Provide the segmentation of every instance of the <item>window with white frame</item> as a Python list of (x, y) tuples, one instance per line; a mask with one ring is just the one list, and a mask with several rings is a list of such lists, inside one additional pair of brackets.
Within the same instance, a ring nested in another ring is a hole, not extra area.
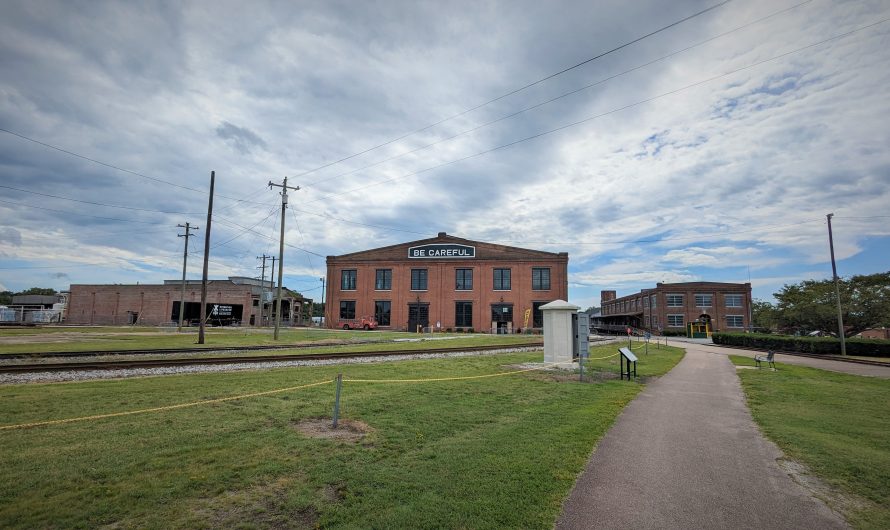
[(729, 315), (726, 317), (727, 321), (727, 327), (734, 328), (740, 328), (744, 327), (743, 316), (739, 315)]
[(659, 324), (658, 317), (657, 315), (652, 315), (651, 319), (651, 323), (652, 327), (658, 327)]
[(684, 296), (681, 294), (666, 294), (666, 303), (667, 307), (683, 307), (683, 300)]
[(648, 296), (643, 298), (643, 307), (646, 308), (648, 307), (649, 303), (649, 298)]
[(657, 297), (658, 296), (654, 294), (650, 296), (650, 304), (651, 308), (655, 308), (657, 307), (656, 303)]
[(725, 303), (725, 307), (742, 307), (742, 294), (724, 294)]
[(713, 294), (695, 294), (695, 307), (711, 307), (713, 300)]
[(680, 314), (668, 314), (667, 317), (667, 327), (684, 327), (684, 315)]

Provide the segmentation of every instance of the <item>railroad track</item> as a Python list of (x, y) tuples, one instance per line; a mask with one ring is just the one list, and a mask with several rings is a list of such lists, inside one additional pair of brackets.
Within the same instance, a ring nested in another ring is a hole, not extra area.
[[(308, 361), (376, 357), (399, 355), (431, 355), (456, 352), (502, 350), (519, 348), (544, 347), (541, 342), (504, 345), (473, 346), (416, 350), (396, 350), (365, 352), (342, 352), (318, 354), (302, 354), (185, 358), (140, 360), (96, 361), (0, 365), (0, 373), (28, 373), (41, 372), (105, 370), (183, 366), (256, 363), (291, 361)], [(234, 348), (241, 351), (247, 348)], [(284, 349), (277, 347), (267, 349)]]
[[(136, 349), (114, 350), (43, 352), (30, 352), (0, 355), (0, 360), (9, 359), (20, 359), (54, 357), (88, 357), (114, 355), (157, 355), (183, 353), (201, 353), (235, 351), (251, 351), (295, 349), (325, 346), (324, 347), (340, 346), (345, 344), (331, 344), (303, 343), (305, 344), (275, 345), (258, 345), (206, 347), (175, 348), (153, 349)], [(362, 345), (371, 344), (385, 344), (393, 341), (369, 341), (357, 343)]]

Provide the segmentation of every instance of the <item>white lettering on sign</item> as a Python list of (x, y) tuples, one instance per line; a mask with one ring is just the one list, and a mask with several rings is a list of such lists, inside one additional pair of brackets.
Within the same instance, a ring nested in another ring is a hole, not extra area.
[(408, 254), (409, 258), (475, 258), (475, 247), (466, 245), (454, 244), (431, 244), (418, 247), (410, 247)]

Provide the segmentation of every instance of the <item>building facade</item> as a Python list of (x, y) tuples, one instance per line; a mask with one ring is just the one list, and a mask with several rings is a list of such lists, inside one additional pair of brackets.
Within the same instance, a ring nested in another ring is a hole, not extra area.
[(513, 333), (525, 328), (543, 326), (540, 306), (557, 299), (567, 299), (567, 253), (555, 253), (498, 245), (459, 238), (440, 232), (437, 237), (327, 258), (326, 323), (327, 327), (343, 327), (354, 319), (372, 315), (383, 329), (416, 331), (427, 327), (443, 330), (469, 330), (499, 333)]
[(690, 282), (686, 283), (658, 283), (654, 289), (644, 289), (637, 293), (618, 298), (615, 290), (601, 291), (601, 313), (597, 325), (605, 330), (620, 331), (627, 327), (643, 328), (658, 331), (683, 332), (689, 323), (708, 324), (710, 331), (742, 331), (751, 327), (751, 283)]
[[(163, 284), (99, 285), (71, 284), (66, 322), (71, 324), (94, 325), (159, 325), (178, 322), (182, 289), (182, 280), (168, 280)], [(231, 277), (226, 280), (209, 280), (207, 287), (207, 306), (204, 315), (210, 325), (264, 326), (274, 324), (274, 306), (271, 287), (268, 282), (242, 277)], [(298, 293), (283, 288), (282, 305), (282, 325), (298, 325), (304, 323), (303, 315), (307, 316), (312, 301), (305, 299)], [(187, 280), (185, 288), (184, 322), (194, 324), (201, 320), (201, 280)]]

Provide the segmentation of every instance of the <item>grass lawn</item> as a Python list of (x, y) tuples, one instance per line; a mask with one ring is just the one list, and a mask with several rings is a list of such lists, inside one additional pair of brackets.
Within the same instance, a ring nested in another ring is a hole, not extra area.
[[(103, 328), (74, 328), (42, 328), (43, 333), (37, 333), (32, 329), (0, 329), (0, 355), (22, 353), (48, 353), (62, 351), (102, 351), (124, 349), (161, 349), (203, 347), (300, 344), (319, 342), (357, 344), (369, 342), (391, 341), (395, 339), (416, 338), (421, 337), (413, 333), (381, 331), (374, 332), (327, 330), (312, 328), (293, 328), (281, 330), (280, 340), (274, 341), (271, 330), (242, 328), (230, 329), (209, 329), (206, 335), (206, 343), (202, 346), (196, 345), (197, 331), (193, 329), (183, 333), (160, 331), (156, 328), (107, 327)], [(496, 343), (525, 342), (541, 340), (541, 336), (517, 335), (472, 335), (484, 341)], [(468, 339), (464, 334), (435, 334), (437, 338), (452, 336)], [(451, 340), (432, 342), (445, 345), (450, 344)]]
[[(341, 418), (366, 423), (373, 431), (359, 443), (310, 438), (295, 431), (295, 423), (308, 418), (331, 416), (333, 384), (291, 392), (167, 411), (26, 429), (0, 431), (0, 526), (7, 528), (59, 527), (88, 528), (107, 525), (123, 528), (231, 527), (248, 528), (316, 526), (350, 528), (442, 527), (447, 528), (551, 528), (564, 499), (593, 448), (625, 406), (643, 387), (638, 383), (606, 379), (593, 383), (578, 383), (574, 377), (530, 372), (486, 379), (416, 383), (344, 383)], [(0, 387), (0, 425), (139, 409), (278, 388), (332, 379), (341, 370), (346, 378), (401, 379), (483, 375), (509, 370), (514, 364), (542, 359), (539, 352), (465, 358), (160, 377), (109, 381)], [(676, 348), (649, 355), (644, 364), (651, 375), (666, 371), (682, 357), (682, 351)], [(591, 357), (605, 356), (616, 349), (612, 344), (592, 349)]]
[[(740, 370), (739, 374), (753, 416), (768, 438), (774, 441), (791, 458), (807, 465), (813, 473), (842, 493), (860, 498), (863, 502), (834, 502), (835, 507), (844, 513), (853, 526), (860, 528), (890, 528), (890, 380), (856, 376), (797, 366), (780, 364), (776, 372), (764, 370)], [(754, 365), (753, 359), (740, 356), (730, 356), (735, 365)]]

